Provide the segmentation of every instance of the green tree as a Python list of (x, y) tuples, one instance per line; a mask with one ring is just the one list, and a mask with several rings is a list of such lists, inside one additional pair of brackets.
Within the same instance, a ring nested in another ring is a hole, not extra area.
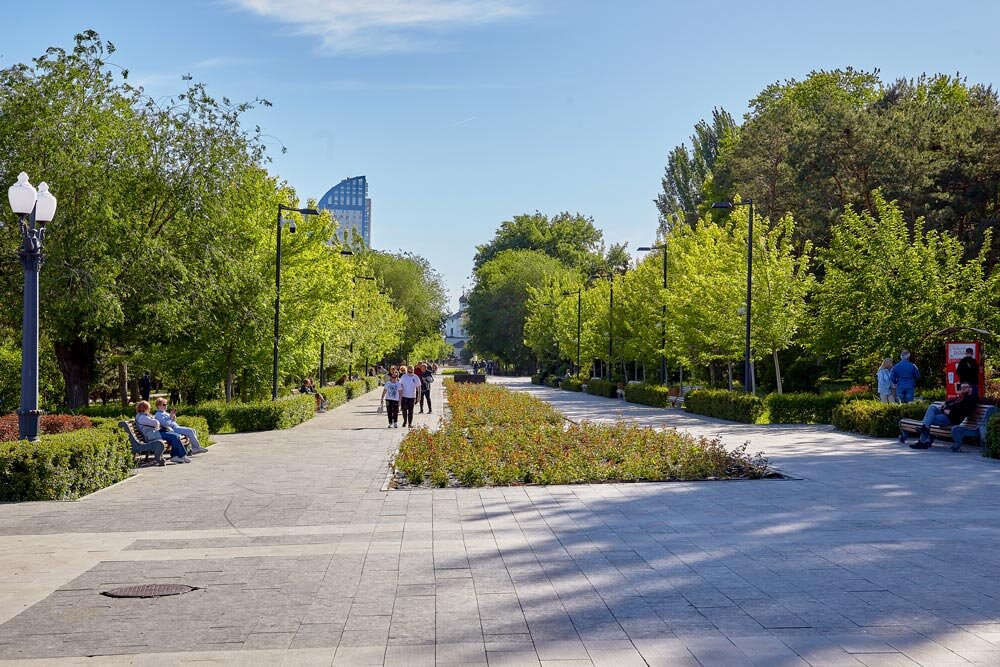
[(551, 217), (537, 213), (520, 215), (501, 223), (490, 243), (478, 246), (474, 261), (475, 271), (505, 250), (538, 250), (568, 266), (584, 272), (592, 272), (604, 267), (604, 252), (603, 235), (594, 225), (593, 219), (579, 214), (561, 213)]
[(447, 298), (441, 277), (423, 257), (410, 253), (395, 254), (386, 252), (368, 251), (364, 255), (373, 272), (388, 294), (393, 306), (402, 313), (403, 332), (399, 347), (393, 351), (401, 358), (408, 358), (416, 346), (429, 336), (439, 334), (446, 316)]

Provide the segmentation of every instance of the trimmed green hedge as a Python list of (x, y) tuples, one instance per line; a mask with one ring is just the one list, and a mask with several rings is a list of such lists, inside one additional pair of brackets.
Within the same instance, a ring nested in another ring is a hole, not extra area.
[(132, 418), (136, 414), (134, 406), (122, 407), (120, 403), (116, 402), (107, 404), (93, 404), (73, 410), (73, 414), (84, 415), (89, 417), (110, 418), (125, 417)]
[(584, 379), (577, 377), (568, 377), (563, 379), (560, 387), (565, 390), (578, 392), (582, 392), (582, 388), (584, 383)]
[(604, 380), (594, 379), (586, 381), (587, 387), (587, 393), (598, 396), (613, 398), (617, 398), (617, 383)]
[(765, 398), (768, 411), (768, 419), (769, 423), (792, 424), (832, 424), (833, 411), (845, 401), (845, 395), (843, 391), (818, 394), (812, 393), (800, 393), (770, 394)]
[(643, 383), (641, 384), (628, 384), (625, 388), (625, 401), (636, 403), (658, 407), (669, 407), (669, 392), (666, 386)]
[(887, 404), (871, 400), (859, 400), (843, 403), (834, 409), (832, 415), (832, 424), (839, 430), (877, 437), (893, 437), (899, 435), (898, 421), (903, 418), (922, 418), (926, 410), (927, 403)]
[(352, 400), (362, 395), (367, 392), (367, 383), (363, 380), (347, 381), (342, 386), (345, 388), (348, 400)]
[(550, 375), (545, 378), (544, 384), (549, 387), (554, 388), (559, 388), (560, 385), (561, 377), (556, 375)]
[(1000, 458), (1000, 414), (994, 414), (989, 421), (987, 429), (986, 440), (983, 444), (982, 449), (982, 456), (992, 458)]
[(367, 390), (369, 391), (373, 390), (381, 385), (380, 377), (374, 376), (365, 376), (364, 380)]
[(531, 384), (542, 385), (544, 378), (542, 374), (533, 374), (531, 377)]
[(215, 443), (214, 439), (211, 437), (211, 433), (206, 419), (202, 417), (190, 415), (178, 415), (176, 421), (180, 426), (194, 429), (197, 433), (200, 444), (204, 447), (208, 447)]
[(334, 385), (322, 388), (321, 393), (326, 400), (330, 409), (341, 405), (347, 402), (348, 399), (346, 387)]
[(765, 401), (759, 397), (747, 393), (724, 390), (708, 389), (698, 389), (690, 392), (685, 398), (684, 409), (689, 412), (743, 423), (760, 423), (766, 415), (767, 410)]
[(208, 427), (208, 433), (215, 434), (231, 429), (228, 418), (229, 406), (223, 401), (212, 401), (193, 405), (184, 405), (179, 407), (178, 411), (184, 416), (200, 417), (206, 420)]
[(91, 428), (71, 432), (44, 436), (37, 442), (20, 441), (0, 443), (0, 501), (57, 500), (75, 499), (111, 485), (129, 477), (134, 461), (127, 437), (121, 429)]
[(264, 401), (249, 403), (231, 403), (226, 413), (227, 421), (234, 431), (239, 432), (264, 431), (284, 429), (292, 427), (311, 419), (315, 415), (316, 399), (310, 394), (292, 396), (274, 401)]

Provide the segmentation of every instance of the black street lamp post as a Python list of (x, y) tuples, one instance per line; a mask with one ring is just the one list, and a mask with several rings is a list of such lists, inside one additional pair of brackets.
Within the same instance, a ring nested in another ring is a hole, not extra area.
[[(666, 357), (665, 352), (666, 342), (665, 338), (666, 326), (666, 302), (661, 305), (661, 361), (660, 365), (661, 381), (665, 386), (668, 382), (666, 368)], [(664, 292), (667, 288), (667, 260), (666, 243), (662, 245), (655, 245), (647, 247), (639, 247), (637, 251), (648, 252), (654, 250), (661, 250), (663, 262), (662, 271), (662, 285)]]
[(282, 227), (287, 224), (289, 228), (289, 232), (294, 234), (296, 230), (295, 220), (282, 218), (282, 212), (286, 211), (299, 213), (303, 215), (319, 215), (317, 209), (289, 207), (279, 203), (277, 217), (276, 266), (276, 286), (274, 316), (273, 347), (272, 392), (272, 400), (277, 400), (278, 394), (279, 350), (280, 295), (281, 259), (281, 246)]
[(745, 339), (744, 362), (744, 391), (750, 393), (753, 388), (753, 384), (751, 360), (751, 308), (752, 286), (752, 264), (754, 207), (752, 198), (736, 203), (729, 201), (712, 203), (712, 209), (731, 209), (737, 206), (749, 206), (748, 224), (747, 257), (747, 279), (745, 313)]
[(575, 293), (577, 296), (577, 326), (576, 355), (576, 374), (578, 375), (581, 369), (581, 360), (580, 356), (581, 352), (581, 314), (582, 286), (575, 291), (565, 290), (562, 292), (563, 296), (568, 296)]
[(18, 254), (24, 273), (21, 386), (19, 417), (19, 439), (37, 441), (39, 433), (39, 418), (42, 413), (38, 405), (38, 383), (39, 275), (42, 262), (46, 224), (54, 218), (57, 202), (45, 182), (40, 183), (38, 190), (31, 186), (26, 173), (20, 172), (17, 183), (8, 189), (9, 202), (12, 210), (19, 218), (19, 228), (21, 235), (21, 244)]
[[(354, 295), (352, 292), (352, 304), (351, 313), (352, 325), (351, 338), (349, 346), (349, 358), (348, 381), (352, 380), (354, 341), (354, 333), (353, 322), (355, 318), (355, 302)], [(357, 280), (368, 280), (372, 281), (376, 280), (376, 276), (354, 276), (352, 280), (356, 288)]]

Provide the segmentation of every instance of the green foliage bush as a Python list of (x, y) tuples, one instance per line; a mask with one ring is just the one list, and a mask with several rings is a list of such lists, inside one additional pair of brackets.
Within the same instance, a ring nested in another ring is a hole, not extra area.
[(611, 398), (617, 398), (617, 384), (609, 381), (596, 379), (591, 379), (587, 381), (587, 393), (593, 395)]
[(266, 401), (247, 403), (231, 403), (226, 412), (226, 418), (232, 429), (237, 432), (246, 432), (276, 430), (289, 428), (311, 419), (315, 415), (316, 400), (311, 394), (293, 396), (275, 401)]
[(549, 387), (554, 388), (559, 388), (561, 380), (561, 377), (556, 375), (550, 375), (545, 378), (544, 384)]
[(208, 428), (208, 433), (215, 434), (223, 432), (231, 429), (228, 418), (228, 414), (229, 406), (223, 401), (211, 401), (192, 405), (183, 405), (178, 407), (179, 416), (185, 416), (200, 417), (206, 420)]
[(927, 403), (887, 404), (872, 400), (846, 401), (832, 411), (832, 424), (839, 430), (877, 437), (893, 437), (899, 435), (898, 421), (904, 418), (922, 418), (927, 407)]
[(724, 390), (706, 389), (698, 389), (692, 391), (686, 396), (684, 406), (686, 411), (697, 414), (744, 423), (761, 423), (766, 416), (767, 409), (765, 401), (759, 397), (747, 393)]
[(343, 387), (345, 388), (348, 400), (352, 400), (364, 394), (367, 390), (367, 386), (364, 380), (357, 380), (355, 381), (349, 381), (344, 383)]
[(371, 391), (380, 386), (381, 382), (379, 377), (375, 376), (367, 376), (363, 379), (365, 383), (367, 391)]
[(570, 391), (581, 392), (584, 382), (584, 380), (578, 377), (568, 377), (563, 379), (561, 386), (562, 389)]
[(333, 408), (346, 403), (348, 399), (346, 387), (334, 385), (332, 386), (324, 387), (320, 392), (328, 402), (328, 408)]
[(584, 423), (563, 428), (561, 417), (547, 404), (527, 394), (514, 393), (502, 387), (467, 385), (471, 389), (449, 390), (452, 418), (438, 432), (420, 428), (406, 434), (393, 464), (409, 483), (445, 486), (452, 482), (466, 486), (529, 484), (558, 484), (588, 482), (760, 478), (768, 473), (765, 460), (747, 455), (744, 449), (729, 452), (719, 441), (699, 438), (673, 430), (660, 431), (623, 423), (613, 425)]
[(7, 414), (15, 411), (19, 408), (20, 392), (20, 368), (21, 362), (20, 351), (16, 349), (0, 346), (0, 414)]
[(982, 449), (982, 456), (996, 459), (1000, 457), (1000, 413), (992, 415), (987, 427), (986, 440), (983, 444)]
[(95, 403), (73, 410), (73, 414), (84, 415), (90, 417), (112, 418), (121, 417), (133, 418), (136, 414), (134, 406), (122, 407), (120, 403), (114, 402), (115, 403), (101, 404)]
[(61, 500), (78, 498), (127, 478), (133, 465), (133, 458), (127, 437), (121, 429), (91, 428), (71, 432), (44, 436), (37, 442), (20, 441), (0, 443), (0, 501)]
[[(89, 429), (93, 425), (90, 419), (85, 416), (61, 415), (42, 415), (39, 421), (39, 434), (54, 434), (70, 432), (81, 429)], [(0, 417), (0, 441), (13, 441), (19, 438), (19, 419), (17, 414), (11, 414)]]
[(533, 374), (531, 377), (531, 384), (542, 385), (544, 378), (542, 374)]
[(929, 402), (934, 402), (945, 401), (947, 397), (947, 390), (943, 387), (935, 387), (933, 388), (928, 388), (922, 389), (916, 392), (918, 397)]
[(841, 391), (817, 394), (813, 393), (799, 393), (771, 394), (766, 397), (769, 423), (794, 424), (832, 424), (833, 411), (845, 401), (845, 393)]
[(638, 384), (625, 385), (625, 401), (658, 407), (669, 407), (669, 392), (666, 386), (658, 384), (653, 384), (644, 383)]

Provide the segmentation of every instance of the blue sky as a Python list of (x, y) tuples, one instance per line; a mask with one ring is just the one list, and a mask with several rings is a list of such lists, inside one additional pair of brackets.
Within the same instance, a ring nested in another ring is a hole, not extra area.
[(593, 216), (608, 242), (628, 241), (631, 248), (652, 242), (656, 226), (655, 197), (668, 150), (688, 137), (694, 124), (720, 105), (741, 117), (749, 100), (767, 83), (836, 67), (879, 68), (886, 79), (929, 72), (963, 73), (970, 81), (998, 83), (1000, 4), (986, 0), (910, 1), (771, 2), (615, 0), (229, 0), (150, 2), (52, 0), (40, 3), (7, 3), (0, 66), (25, 61), (51, 45), (70, 46), (73, 34), (91, 27), (118, 46), (116, 58), (154, 97), (181, 91), (184, 72), (207, 83), (212, 93), (234, 99), (268, 98), (275, 104), (247, 118), (272, 136), (273, 170), (306, 197), (318, 197), (345, 176), (367, 174), (373, 201), (373, 246), (423, 253), (444, 276), (454, 304), (469, 279), (474, 245), (488, 241), (499, 222), (519, 212), (571, 210)]

